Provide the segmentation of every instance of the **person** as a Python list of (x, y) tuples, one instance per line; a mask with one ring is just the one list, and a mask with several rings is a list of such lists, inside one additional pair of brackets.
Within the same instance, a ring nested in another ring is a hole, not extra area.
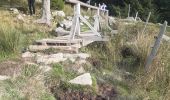
[(90, 5), (91, 1), (92, 0), (88, 0), (87, 3), (88, 4)]
[(102, 8), (105, 12), (107, 6), (105, 5), (107, 4), (103, 3)]
[(35, 0), (28, 0), (28, 3), (30, 14), (31, 15), (35, 14)]

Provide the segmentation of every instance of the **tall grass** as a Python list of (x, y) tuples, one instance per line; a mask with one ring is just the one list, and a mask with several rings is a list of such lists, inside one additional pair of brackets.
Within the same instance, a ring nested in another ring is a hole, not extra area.
[(0, 50), (1, 52), (12, 53), (16, 52), (18, 48), (20, 40), (19, 38), (21, 33), (19, 33), (21, 32), (17, 30), (13, 27), (11, 27), (4, 23), (1, 23), (0, 30)]

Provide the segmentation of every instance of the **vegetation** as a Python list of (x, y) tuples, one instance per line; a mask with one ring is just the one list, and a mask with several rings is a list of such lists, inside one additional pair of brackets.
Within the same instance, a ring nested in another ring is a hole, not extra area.
[[(69, 60), (62, 62), (50, 65), (53, 68), (48, 72), (44, 72), (41, 68), (40, 70), (40, 65), (29, 64), (25, 64), (24, 60), (20, 59), (20, 61), (12, 59), (12, 63), (10, 58), (20, 58), (21, 53), (28, 45), (32, 44), (34, 40), (43, 38), (52, 37), (50, 33), (52, 31), (47, 27), (42, 25), (38, 25), (32, 22), (37, 16), (25, 16), (25, 22), (20, 21), (16, 19), (16, 15), (5, 9), (2, 6), (0, 9), (0, 24), (1, 22), (0, 31), (0, 68), (3, 67), (4, 69), (1, 71), (5, 70), (4, 63), (9, 64), (6, 67), (10, 66), (19, 68), (17, 70), (21, 69), (20, 73), (15, 76), (11, 76), (11, 78), (0, 82), (0, 99), (5, 100), (33, 100), (31, 99), (42, 100), (68, 99), (75, 97), (79, 98), (83, 97), (88, 99), (91, 98), (107, 98), (111, 100), (115, 99), (118, 100), (169, 100), (170, 98), (170, 54), (170, 46), (168, 42), (162, 40), (161, 46), (151, 66), (150, 71), (146, 74), (144, 67), (147, 56), (149, 55), (152, 48), (151, 47), (155, 41), (154, 37), (158, 35), (159, 29), (160, 26), (153, 24), (149, 24), (144, 34), (142, 32), (144, 26), (144, 22), (128, 23), (116, 18), (116, 22), (115, 25), (118, 30), (118, 34), (111, 34), (110, 30), (104, 27), (101, 32), (108, 35), (112, 38), (106, 42), (95, 42), (81, 49), (80, 51), (90, 53), (91, 57), (87, 59), (87, 63), (82, 65), (86, 72), (88, 72), (91, 74), (93, 83), (92, 86), (84, 86), (72, 84), (71, 85), (68, 81), (74, 78), (79, 75), (81, 75), (71, 68), (77, 65)], [(118, 0), (107, 1), (105, 0), (104, 2), (108, 4), (110, 2), (109, 8), (117, 15), (121, 12), (121, 16), (126, 16), (126, 13), (122, 13), (123, 11), (127, 12), (125, 9), (123, 10), (122, 8), (127, 8), (130, 2), (132, 6), (132, 15), (134, 15), (133, 12), (139, 11), (141, 18), (145, 18), (150, 10), (152, 10), (154, 15), (158, 13), (158, 18), (154, 18), (152, 15), (152, 21), (168, 19), (168, 13), (164, 9), (170, 7), (164, 6), (165, 8), (158, 9), (154, 10), (155, 5), (152, 0), (132, 0), (133, 1), (126, 0), (122, 1)], [(63, 9), (67, 16), (73, 15), (73, 8), (69, 5), (65, 5)], [(64, 18), (59, 19), (57, 16), (54, 21), (58, 22)], [(170, 28), (168, 28), (166, 35), (170, 36)], [(54, 52), (53, 48), (44, 52), (50, 53), (48, 52)], [(86, 31), (87, 27), (83, 25), (82, 31)], [(158, 4), (163, 4), (163, 0), (159, 3), (159, 0), (156, 0), (158, 6)], [(20, 66), (16, 66), (14, 62), (18, 62)], [(93, 2), (102, 2), (102, 1), (93, 0)], [(86, 15), (85, 10), (82, 14)], [(61, 4), (55, 1), (56, 4)], [(160, 16), (164, 16), (161, 18)]]
[(51, 0), (51, 7), (58, 10), (62, 10), (64, 7), (64, 1), (62, 0)]
[[(170, 24), (169, 15), (170, 17), (169, 12), (170, 8), (169, 7), (170, 3), (169, 0), (91, 0), (91, 4), (94, 5), (96, 2), (97, 4), (100, 3), (100, 4), (104, 3), (108, 6), (107, 9), (109, 9), (110, 13), (110, 15), (116, 16), (127, 17), (128, 15), (128, 6), (130, 3), (131, 7), (131, 11), (130, 16), (135, 16), (136, 12), (139, 12), (139, 16), (142, 20), (146, 20), (147, 16), (149, 12), (152, 12), (151, 19), (152, 22), (164, 22), (164, 20), (167, 20)], [(85, 2), (89, 0), (81, 0), (81, 1)]]

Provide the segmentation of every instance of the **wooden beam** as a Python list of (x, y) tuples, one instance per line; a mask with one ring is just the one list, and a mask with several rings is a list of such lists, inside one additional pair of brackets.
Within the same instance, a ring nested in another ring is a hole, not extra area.
[(164, 34), (166, 30), (167, 24), (166, 20), (162, 26), (161, 25), (160, 32), (157, 37), (153, 48), (151, 52), (146, 61), (145, 68), (146, 72), (148, 72), (150, 65), (151, 67), (152, 62), (154, 59), (160, 46), (161, 41)]
[(65, 2), (71, 3), (75, 4), (80, 3), (80, 5), (86, 7), (94, 9), (96, 9), (96, 10), (100, 8), (93, 6), (92, 6), (83, 2), (76, 0), (65, 0)]

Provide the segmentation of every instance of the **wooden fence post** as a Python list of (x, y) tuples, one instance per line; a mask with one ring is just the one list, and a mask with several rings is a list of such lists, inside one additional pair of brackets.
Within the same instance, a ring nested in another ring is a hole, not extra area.
[(160, 27), (160, 32), (157, 37), (153, 48), (152, 49), (152, 50), (146, 61), (145, 68), (145, 69), (148, 73), (148, 70), (150, 66), (151, 65), (153, 60), (155, 57), (160, 46), (161, 41), (164, 34), (166, 30), (167, 25), (167, 21), (163, 22), (165, 23)]
[(130, 16), (130, 3), (129, 5), (128, 16), (129, 18)]
[(135, 21), (136, 21), (138, 16), (138, 12), (136, 12)]
[(150, 18), (151, 12), (149, 12), (149, 14), (145, 23), (144, 29), (143, 29), (142, 33), (143, 35), (145, 31)]

